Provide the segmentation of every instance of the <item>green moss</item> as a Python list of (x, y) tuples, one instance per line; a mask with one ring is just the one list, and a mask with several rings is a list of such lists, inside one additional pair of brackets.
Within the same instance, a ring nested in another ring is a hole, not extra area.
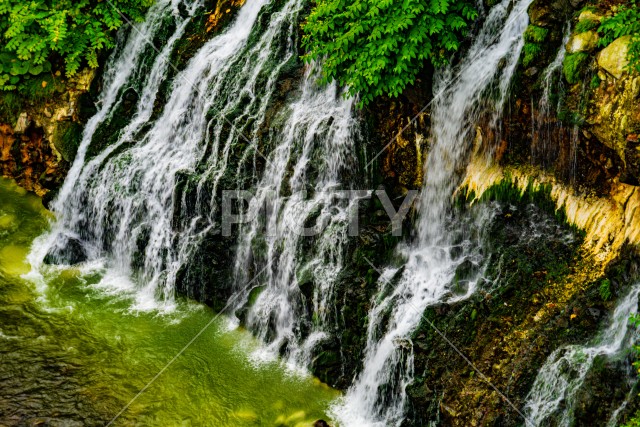
[(524, 38), (526, 42), (537, 43), (541, 43), (545, 41), (549, 32), (549, 30), (545, 28), (533, 25), (529, 25), (524, 34)]
[(612, 294), (611, 289), (611, 285), (610, 280), (605, 278), (600, 282), (599, 291), (601, 297), (603, 301), (608, 301), (611, 297)]
[(547, 38), (549, 30), (545, 28), (533, 25), (529, 25), (524, 34), (525, 46), (524, 44), (523, 51), (524, 55), (522, 61), (523, 65), (526, 67), (530, 65), (534, 60), (538, 59), (544, 50), (542, 44)]
[(257, 286), (251, 290), (249, 295), (248, 298), (248, 306), (250, 307), (254, 305), (260, 295), (266, 288), (266, 286)]
[(565, 78), (570, 84), (575, 84), (580, 81), (585, 69), (587, 63), (589, 58), (588, 54), (584, 52), (576, 52), (578, 53), (568, 54), (565, 58), (563, 64), (563, 70)]
[(58, 151), (62, 154), (63, 158), (68, 162), (73, 162), (78, 148), (82, 138), (83, 126), (73, 121), (66, 122), (61, 122), (57, 127), (53, 137), (53, 143)]
[(535, 43), (526, 42), (523, 48), (524, 56), (522, 62), (525, 67), (529, 66), (532, 63), (540, 56), (543, 51), (540, 45)]

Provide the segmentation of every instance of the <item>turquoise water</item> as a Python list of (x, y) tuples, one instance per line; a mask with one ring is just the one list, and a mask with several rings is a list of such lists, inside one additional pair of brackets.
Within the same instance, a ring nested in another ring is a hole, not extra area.
[[(38, 285), (22, 277), (31, 270), (26, 258), (33, 240), (47, 230), (50, 216), (36, 196), (27, 193), (8, 180), (0, 179), (0, 388), (0, 425), (105, 425), (119, 413), (215, 315), (208, 307), (185, 301), (178, 301), (177, 308), (170, 313), (131, 310), (135, 294), (125, 278), (111, 276), (99, 265), (88, 265), (72, 268), (51, 267), (44, 274), (44, 282)], [(340, 394), (317, 380), (288, 372), (278, 363), (255, 363), (251, 355), (259, 346), (248, 333), (238, 330), (228, 331), (226, 319), (217, 319), (115, 420), (113, 425), (212, 426), (312, 425), (315, 420), (326, 417), (327, 406)]]

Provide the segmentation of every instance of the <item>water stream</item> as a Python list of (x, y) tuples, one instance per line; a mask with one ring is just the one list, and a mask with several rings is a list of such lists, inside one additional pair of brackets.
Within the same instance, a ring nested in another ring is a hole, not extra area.
[[(353, 386), (348, 390), (344, 403), (334, 409), (337, 417), (349, 425), (400, 425), (404, 419), (406, 400), (405, 388), (413, 379), (413, 363), (410, 336), (418, 325), (427, 306), (443, 301), (453, 301), (465, 298), (474, 292), (475, 282), (471, 280), (464, 295), (451, 295), (450, 290), (457, 266), (468, 259), (478, 264), (478, 247), (471, 242), (454, 244), (452, 238), (460, 227), (450, 225), (456, 221), (451, 215), (451, 198), (458, 182), (458, 171), (473, 142), (475, 125), (486, 111), (494, 111), (493, 124), (498, 121), (524, 43), (522, 35), (528, 24), (527, 8), (532, 1), (526, 0), (515, 1), (505, 0), (490, 9), (471, 47), (457, 66), (443, 70), (437, 75), (434, 87), (435, 98), (432, 108), (431, 147), (425, 167), (425, 183), (419, 202), (418, 236), (404, 251), (407, 260), (401, 271), (390, 269), (384, 272), (380, 281), (380, 293), (370, 311), (364, 367)], [(390, 279), (400, 273), (396, 284), (389, 290)]]

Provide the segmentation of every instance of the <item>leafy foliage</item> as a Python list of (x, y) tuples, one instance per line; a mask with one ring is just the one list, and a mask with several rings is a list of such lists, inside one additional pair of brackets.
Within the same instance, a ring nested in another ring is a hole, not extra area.
[(367, 104), (376, 97), (384, 94), (396, 97), (409, 85), (413, 83), (427, 61), (437, 66), (446, 63), (448, 55), (458, 49), (471, 21), (476, 20), (477, 12), (471, 1), (435, 0), (317, 0), (315, 6), (303, 27), (304, 32), (303, 43), (309, 52), (304, 56), (305, 61), (323, 60), (323, 79), (325, 83), (335, 80), (348, 87), (348, 95), (361, 94), (361, 104)]
[(594, 30), (599, 27), (600, 23), (598, 20), (592, 19), (584, 19), (576, 24), (574, 31), (575, 34), (579, 34), (590, 31)]
[(640, 8), (635, 0), (631, 0), (626, 4), (619, 6), (616, 12), (613, 16), (604, 19), (598, 30), (602, 37), (598, 44), (603, 47), (608, 45), (616, 39), (623, 36), (632, 36), (628, 54), (629, 63), (628, 67), (633, 70), (640, 72)]
[(98, 56), (100, 51), (114, 47), (114, 32), (128, 20), (139, 22), (144, 18), (144, 11), (152, 4), (153, 0), (30, 0), (1, 0), (0, 5), (0, 32), (2, 39), (0, 50), (0, 90), (12, 90), (16, 89), (34, 76), (52, 72), (57, 68), (63, 69), (67, 76), (73, 76), (85, 62), (91, 68), (98, 67)]

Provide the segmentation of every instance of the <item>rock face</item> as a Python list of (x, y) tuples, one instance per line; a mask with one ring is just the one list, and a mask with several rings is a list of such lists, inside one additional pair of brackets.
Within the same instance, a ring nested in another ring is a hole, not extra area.
[(0, 174), (15, 179), (21, 186), (42, 196), (61, 185), (69, 165), (73, 161), (82, 130), (82, 123), (86, 118), (81, 104), (86, 101), (82, 98), (88, 92), (95, 75), (95, 71), (85, 70), (65, 82), (65, 89), (44, 100), (25, 103), (24, 111), (18, 112), (15, 123), (7, 123), (11, 119), (0, 117)]
[(66, 169), (65, 164), (59, 161), (57, 153), (50, 143), (45, 139), (42, 130), (34, 127), (23, 128), (19, 134), (9, 125), (3, 123), (0, 127), (0, 172), (4, 176), (13, 178), (24, 188), (41, 196), (62, 183)]
[(615, 151), (620, 157), (625, 165), (620, 178), (621, 182), (636, 185), (640, 185), (640, 174), (637, 167), (640, 162), (640, 154), (638, 150), (637, 135), (640, 130), (640, 75), (624, 75), (619, 78), (607, 76), (592, 93), (587, 112), (587, 129), (594, 134), (601, 143)]

